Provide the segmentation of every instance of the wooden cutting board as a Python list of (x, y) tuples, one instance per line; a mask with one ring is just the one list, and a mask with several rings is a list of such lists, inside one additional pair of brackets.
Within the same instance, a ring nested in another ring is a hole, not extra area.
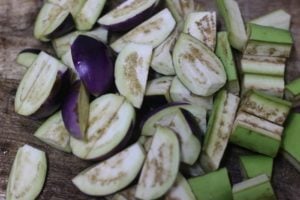
[[(32, 135), (41, 123), (25, 117), (20, 116), (14, 113), (14, 98), (18, 84), (25, 71), (21, 66), (15, 63), (16, 54), (21, 50), (28, 47), (41, 48), (45, 50), (50, 50), (49, 44), (42, 44), (34, 39), (32, 35), (32, 27), (33, 21), (42, 2), (41, 0), (0, 0), (0, 127), (0, 200), (5, 200), (5, 194), (8, 177), (17, 149), (25, 144), (30, 144), (47, 152), (48, 160), (48, 174), (45, 186), (39, 198), (45, 200), (75, 200), (98, 199), (87, 196), (78, 191), (72, 184), (70, 180), (81, 171), (92, 164), (92, 162), (83, 161), (69, 154), (63, 153), (52, 148), (42, 143)], [(238, 0), (243, 16), (246, 21), (255, 17), (259, 16), (275, 9), (281, 8), (292, 14), (292, 30), (295, 42), (292, 58), (288, 61), (287, 80), (291, 80), (300, 75), (300, 0)], [(274, 175), (272, 180), (278, 199), (287, 200), (296, 200), (300, 199), (300, 174), (280, 155), (275, 160)], [(223, 165), (228, 167), (233, 184), (234, 183), (241, 181), (240, 170), (238, 164), (238, 155), (246, 152), (234, 146), (229, 146), (226, 153)], [(213, 0), (201, 0), (200, 2), (206, 10), (216, 10)]]

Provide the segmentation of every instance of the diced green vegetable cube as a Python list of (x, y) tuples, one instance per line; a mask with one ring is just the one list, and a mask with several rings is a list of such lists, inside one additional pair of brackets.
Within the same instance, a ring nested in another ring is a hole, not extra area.
[(270, 178), (272, 177), (273, 163), (273, 158), (267, 156), (259, 155), (249, 155), (245, 156), (240, 156), (240, 162), (242, 170), (244, 173), (244, 178), (246, 179), (253, 178), (260, 175), (265, 174)]

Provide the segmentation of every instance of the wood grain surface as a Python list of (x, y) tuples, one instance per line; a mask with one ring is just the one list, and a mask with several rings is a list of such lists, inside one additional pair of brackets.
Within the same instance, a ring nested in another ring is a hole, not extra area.
[[(21, 66), (15, 63), (16, 54), (24, 48), (35, 47), (50, 50), (50, 44), (42, 44), (34, 39), (32, 35), (32, 27), (34, 18), (43, 1), (37, 0), (0, 0), (0, 200), (4, 200), (6, 188), (9, 172), (18, 148), (25, 144), (30, 144), (47, 152), (48, 160), (48, 174), (45, 186), (39, 198), (43, 200), (71, 200), (102, 199), (87, 196), (78, 191), (72, 184), (70, 180), (81, 171), (92, 164), (91, 162), (83, 161), (69, 154), (63, 153), (52, 148), (42, 143), (32, 135), (41, 123), (18, 115), (14, 111), (13, 104), (17, 86), (25, 71)], [(292, 14), (292, 30), (295, 43), (292, 57), (288, 62), (288, 70), (287, 81), (291, 80), (300, 75), (300, 0), (238, 0), (245, 21), (266, 13), (275, 9), (281, 8)], [(283, 200), (296, 200), (300, 199), (300, 174), (286, 161), (280, 155), (275, 159), (274, 175), (272, 180), (278, 199)], [(235, 183), (241, 181), (240, 171), (238, 163), (238, 155), (247, 153), (246, 151), (230, 145), (226, 153), (223, 161), (223, 165), (228, 167), (232, 182)], [(199, 1), (207, 10), (217, 10), (213, 1), (205, 0)]]

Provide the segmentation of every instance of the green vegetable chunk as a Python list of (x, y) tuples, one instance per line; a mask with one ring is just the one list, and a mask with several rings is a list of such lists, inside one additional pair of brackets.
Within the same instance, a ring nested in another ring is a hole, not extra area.
[(260, 175), (265, 174), (271, 179), (273, 167), (273, 159), (269, 157), (261, 155), (248, 155), (246, 156), (240, 156), (240, 163), (243, 173), (245, 179), (252, 178)]

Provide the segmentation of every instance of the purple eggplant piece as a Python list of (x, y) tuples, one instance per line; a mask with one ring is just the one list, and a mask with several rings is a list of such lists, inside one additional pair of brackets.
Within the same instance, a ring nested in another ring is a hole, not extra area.
[(102, 42), (88, 36), (80, 35), (74, 42), (71, 47), (72, 58), (74, 63), (75, 68), (84, 84), (86, 88), (91, 94), (95, 96), (99, 96), (103, 94), (109, 90), (114, 80), (114, 69), (112, 57), (108, 47)]
[[(125, 20), (118, 23), (106, 24), (105, 24), (101, 22), (101, 17), (98, 22), (104, 27), (108, 29), (110, 31), (119, 32), (123, 31), (127, 31), (135, 27), (146, 20), (147, 19), (151, 16), (152, 16), (155, 11), (157, 7), (157, 1), (154, 1), (152, 5), (146, 9), (129, 18), (125, 18), (122, 20)], [(124, 4), (127, 1), (123, 1)]]
[(46, 102), (32, 115), (30, 116), (34, 119), (42, 119), (50, 116), (51, 115), (59, 109), (63, 100), (64, 96), (67, 92), (70, 86), (71, 82), (71, 74), (69, 69), (68, 69), (64, 72), (60, 72), (57, 76), (57, 78), (49, 96)]
[(202, 142), (204, 138), (204, 134), (192, 113), (191, 113), (187, 110), (183, 108), (180, 108), (181, 111), (189, 125), (189, 126), (191, 129), (191, 130), (194, 134), (199, 140), (202, 144)]
[(19, 54), (24, 53), (30, 53), (34, 54), (38, 54), (42, 51), (40, 49), (28, 48), (27, 49), (23, 49), (23, 50), (19, 52)]
[(51, 33), (46, 36), (46, 38), (50, 39), (54, 39), (62, 36), (75, 30), (75, 23), (73, 18), (71, 14), (71, 12), (62, 23)]
[(62, 116), (64, 124), (66, 128), (72, 136), (78, 139), (84, 139), (86, 128), (87, 128), (89, 111), (89, 96), (80, 80), (76, 80), (73, 84), (68, 92), (67, 96), (66, 96), (62, 105)]

